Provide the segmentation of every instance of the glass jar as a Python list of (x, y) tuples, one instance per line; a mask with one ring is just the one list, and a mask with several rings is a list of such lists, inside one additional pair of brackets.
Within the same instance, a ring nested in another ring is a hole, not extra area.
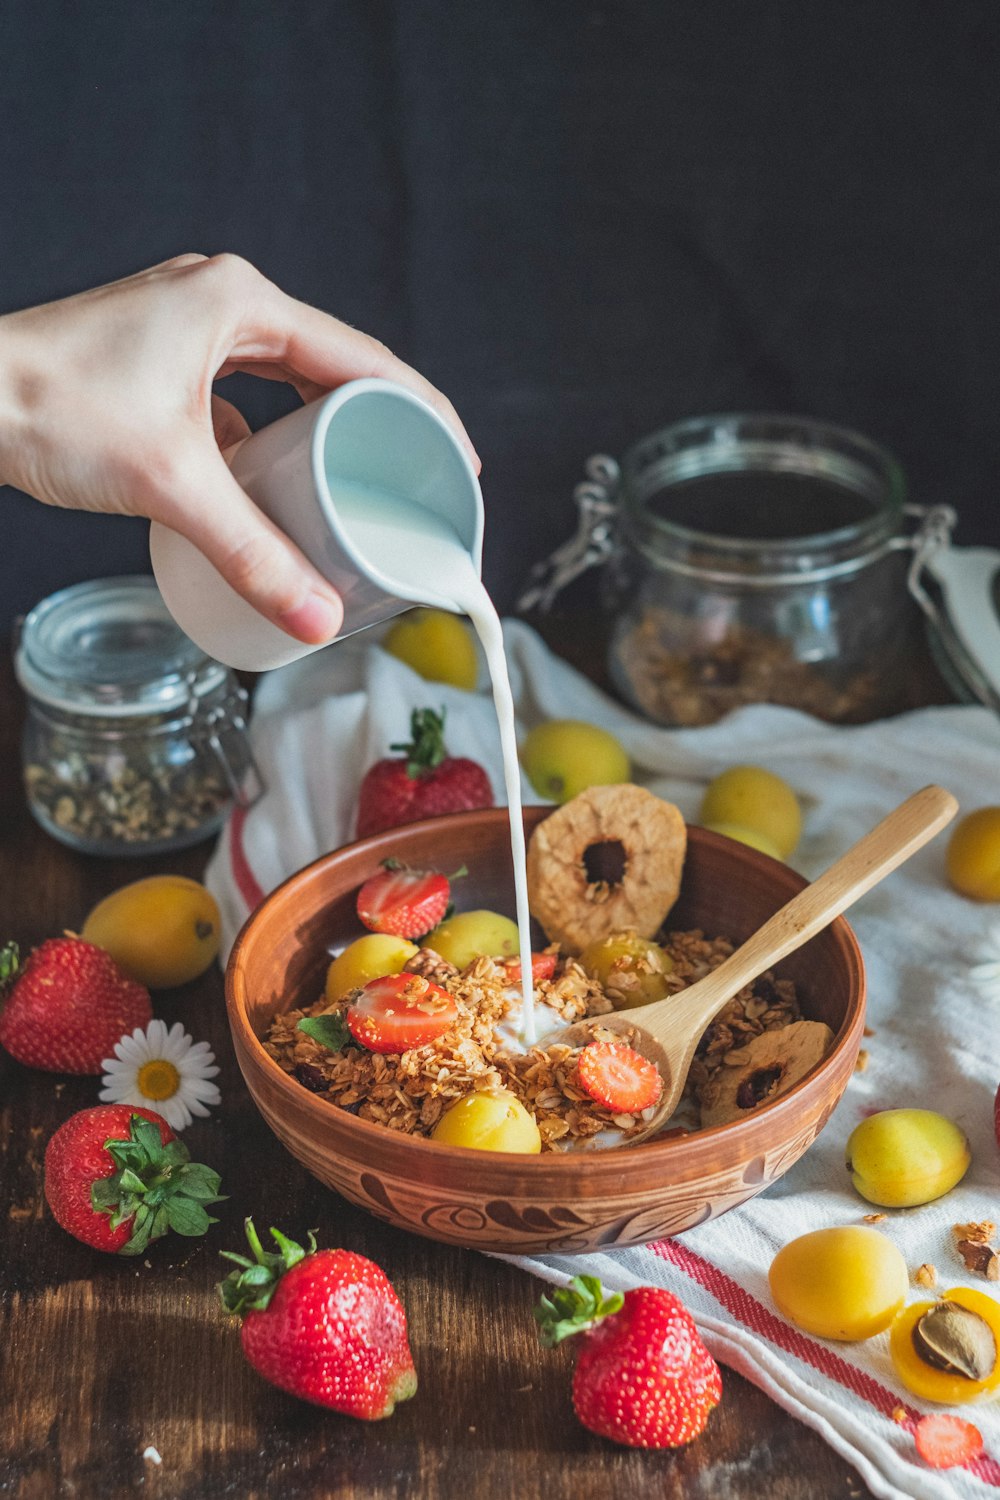
[(731, 414), (688, 420), (660, 430), (631, 447), (621, 464), (600, 456), (588, 461), (589, 483), (578, 488), (582, 532), (563, 552), (547, 590), (536, 587), (528, 602), (544, 604), (566, 578), (595, 562), (603, 562), (602, 602), (611, 617), (608, 666), (615, 689), (648, 718), (668, 726), (708, 725), (742, 704), (765, 702), (788, 705), (830, 721), (864, 721), (901, 707), (902, 665), (914, 642), (915, 609), (907, 588), (907, 517), (919, 511), (906, 503), (904, 475), (892, 455), (860, 435), (817, 420), (771, 415)]
[(233, 805), (251, 805), (262, 789), (246, 733), (246, 694), (228, 668), (204, 654), (173, 622), (151, 577), (129, 576), (97, 580), (69, 587), (40, 602), (24, 619), (15, 653), (16, 674), (28, 700), (23, 745), (24, 779), (29, 808), (38, 823), (57, 840), (82, 852), (101, 855), (155, 854), (195, 844), (217, 832)]

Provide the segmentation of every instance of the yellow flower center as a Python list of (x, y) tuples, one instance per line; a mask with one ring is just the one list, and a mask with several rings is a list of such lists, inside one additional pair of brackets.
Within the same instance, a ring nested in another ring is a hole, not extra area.
[(139, 1069), (137, 1076), (138, 1089), (146, 1098), (156, 1101), (168, 1099), (177, 1092), (180, 1081), (179, 1073), (173, 1064), (163, 1059), (156, 1059), (148, 1062)]

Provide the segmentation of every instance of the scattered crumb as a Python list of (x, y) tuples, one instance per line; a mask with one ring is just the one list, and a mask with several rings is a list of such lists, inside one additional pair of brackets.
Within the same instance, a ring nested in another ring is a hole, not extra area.
[(871, 1224), (884, 1222), (888, 1217), (884, 1212), (875, 1212), (863, 1216), (863, 1222)]
[(515, 1393), (519, 1394), (531, 1392), (534, 1388), (533, 1383), (529, 1383), (521, 1387), (515, 1389)]
[(957, 1248), (964, 1261), (967, 1270), (982, 1274), (989, 1281), (1000, 1281), (1000, 1256), (992, 1246), (983, 1244), (981, 1242), (962, 1239), (957, 1242)]
[(150, 1445), (144, 1449), (142, 1456), (143, 1459), (156, 1465), (162, 1465), (162, 1458), (158, 1450), (154, 1446)]
[(988, 1281), (1000, 1281), (1000, 1255), (992, 1243), (997, 1226), (990, 1220), (952, 1225), (952, 1232), (956, 1241), (956, 1248), (963, 1260), (967, 1270), (982, 1274)]
[(870, 1037), (876, 1035), (875, 1029), (867, 1025), (865, 1025), (863, 1029), (863, 1036)]
[(469, 1425), (467, 1429), (469, 1433), (475, 1433), (477, 1429), (475, 1425)]
[(957, 1224), (953, 1226), (952, 1231), (957, 1240), (966, 1240), (974, 1243), (989, 1244), (992, 1240), (996, 1232), (996, 1224), (990, 1221), (983, 1221), (978, 1223), (974, 1222)]
[(858, 1054), (855, 1065), (855, 1071), (861, 1073), (867, 1070), (869, 1062), (869, 1053), (867, 1049), (861, 1048)]
[(909, 1418), (906, 1410), (902, 1405), (898, 1405), (893, 1408), (891, 1415), (893, 1421), (901, 1425), (907, 1425)]
[(923, 1263), (916, 1270), (913, 1277), (915, 1284), (928, 1288), (934, 1287), (937, 1283), (937, 1272), (935, 1266), (929, 1263)]
[(152, 1262), (148, 1259), (144, 1259), (143, 1263), (144, 1267), (148, 1269), (152, 1269)]

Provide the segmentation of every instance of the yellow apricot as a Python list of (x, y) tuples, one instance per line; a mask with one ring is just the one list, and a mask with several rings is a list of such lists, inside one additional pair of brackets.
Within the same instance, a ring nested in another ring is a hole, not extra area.
[(536, 1155), (541, 1149), (541, 1140), (536, 1121), (515, 1096), (506, 1090), (498, 1090), (490, 1093), (478, 1092), (469, 1094), (456, 1101), (444, 1112), (431, 1132), (431, 1139), (440, 1143), (482, 1150)]
[(128, 975), (152, 989), (171, 988), (187, 983), (202, 974), (217, 956), (220, 940), (220, 913), (213, 895), (197, 881), (176, 875), (156, 875), (135, 881), (111, 893), (93, 908), (83, 925), (81, 937), (108, 952)]
[(789, 1242), (774, 1257), (769, 1272), (770, 1291), (781, 1314), (807, 1332), (823, 1338), (842, 1341), (864, 1340), (887, 1329), (902, 1306), (908, 1293), (908, 1272), (902, 1253), (888, 1237), (869, 1226), (851, 1225), (814, 1230)]
[(762, 835), (777, 849), (779, 858), (785, 859), (795, 850), (801, 834), (801, 809), (795, 792), (782, 778), (762, 767), (751, 765), (738, 765), (729, 768), (713, 779), (705, 790), (699, 820), (703, 824), (734, 824)]
[(880, 1111), (859, 1122), (847, 1141), (846, 1162), (854, 1187), (868, 1201), (881, 1207), (911, 1207), (927, 1203), (949, 1191), (962, 1179), (972, 1160), (968, 1140), (962, 1130), (950, 1119), (934, 1111), (917, 1108), (902, 1108)]
[(949, 881), (960, 894), (982, 902), (1000, 902), (1000, 806), (987, 806), (969, 813), (959, 821), (951, 834), (946, 853), (946, 868)]
[(478, 678), (478, 659), (473, 637), (468, 625), (458, 616), (447, 611), (429, 608), (417, 608), (409, 611), (398, 619), (387, 631), (381, 643), (385, 650), (405, 663), (427, 680), (443, 682), (465, 690), (475, 690)]
[(374, 979), (401, 972), (405, 965), (419, 950), (417, 945), (404, 938), (388, 934), (370, 933), (357, 939), (335, 957), (328, 967), (325, 984), (325, 993), (327, 1001), (334, 1002)]
[(711, 831), (717, 832), (777, 859), (782, 858), (778, 848), (774, 841), (758, 831), (731, 822), (712, 822), (702, 825)]

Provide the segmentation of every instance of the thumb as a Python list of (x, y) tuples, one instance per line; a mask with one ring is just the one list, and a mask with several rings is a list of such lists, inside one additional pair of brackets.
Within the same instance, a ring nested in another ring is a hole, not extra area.
[(260, 511), (232, 475), (215, 445), (207, 452), (199, 452), (197, 464), (175, 480), (152, 517), (185, 536), (204, 554), (231, 587), (269, 620), (294, 637), (309, 644), (321, 644), (333, 638), (343, 622), (343, 606), (339, 595), (288, 537)]

